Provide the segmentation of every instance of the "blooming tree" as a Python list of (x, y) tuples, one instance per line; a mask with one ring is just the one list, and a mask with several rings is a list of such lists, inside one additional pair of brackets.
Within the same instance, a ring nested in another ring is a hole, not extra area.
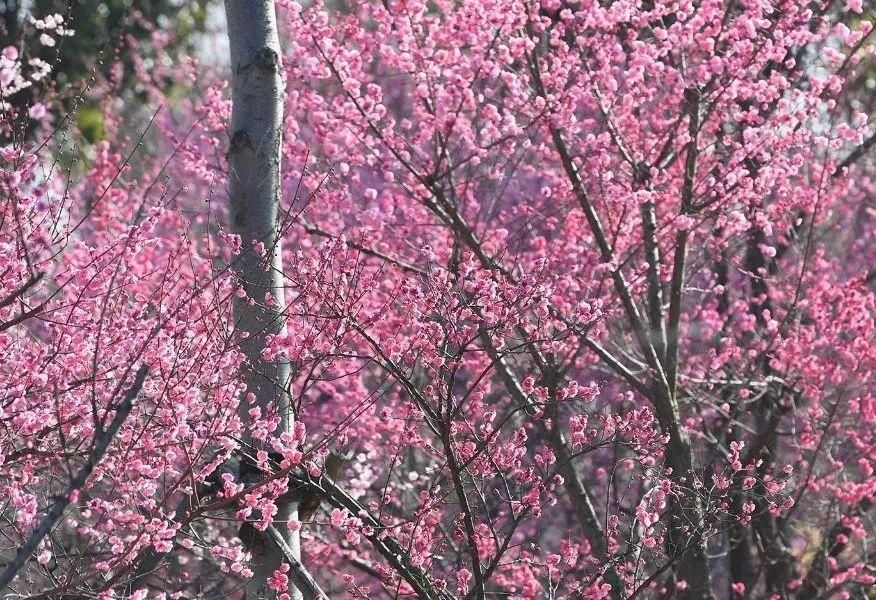
[[(861, 598), (876, 582), (873, 537), (876, 328), (874, 133), (864, 109), (873, 66), (873, 27), (860, 1), (709, 0), (365, 1), (302, 4), (277, 0), (281, 54), (271, 63), (284, 84), (280, 157), (273, 228), (247, 239), (234, 218), (242, 139), (228, 128), (233, 105), (225, 78), (192, 59), (142, 73), (157, 108), (134, 130), (122, 115), (111, 80), (99, 80), (110, 140), (77, 154), (65, 116), (47, 109), (4, 113), (0, 270), (2, 528), (0, 590), (12, 597), (229, 597), (474, 598)], [(0, 73), (7, 96), (46, 74), (10, 45), (3, 52)], [(245, 279), (246, 264), (277, 280), (270, 291)], [(170, 80), (199, 91), (183, 100), (166, 94)], [(259, 329), (239, 317), (246, 311), (270, 316)], [(253, 379), (254, 369), (274, 374), (266, 387)], [(234, 111), (248, 91), (234, 80)], [(268, 547), (279, 563), (264, 569)]]

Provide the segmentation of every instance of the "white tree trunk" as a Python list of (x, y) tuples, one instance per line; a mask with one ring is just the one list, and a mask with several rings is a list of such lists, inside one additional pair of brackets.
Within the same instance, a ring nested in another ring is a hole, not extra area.
[[(289, 364), (281, 362), (267, 362), (261, 357), (266, 335), (281, 333), (286, 329), (280, 313), (285, 305), (281, 273), (281, 252), (278, 230), (283, 114), (283, 83), (281, 75), (281, 57), (275, 9), (273, 0), (226, 0), (225, 5), (230, 45), (233, 105), (229, 157), (229, 188), (233, 231), (241, 237), (242, 251), (235, 264), (236, 274), (243, 282), (247, 297), (235, 301), (234, 314), (237, 336), (248, 335), (239, 344), (247, 359), (246, 380), (248, 391), (254, 393), (260, 406), (277, 403), (282, 413), (281, 431), (291, 431), (294, 419), (286, 389), (289, 377)], [(252, 550), (254, 576), (247, 585), (246, 600), (273, 597), (265, 581), (282, 562), (282, 553), (275, 543), (250, 527), (246, 530), (256, 538), (248, 541)], [(297, 519), (297, 503), (286, 500), (278, 508), (276, 527), (296, 558), (300, 557), (300, 539), (297, 531), (290, 531), (286, 522)], [(242, 401), (240, 413), (245, 422), (248, 418), (249, 403)], [(261, 254), (254, 246), (259, 242), (264, 244), (265, 254)], [(271, 294), (274, 301), (269, 307), (265, 302), (266, 294)], [(298, 591), (290, 590), (294, 598), (300, 598)]]

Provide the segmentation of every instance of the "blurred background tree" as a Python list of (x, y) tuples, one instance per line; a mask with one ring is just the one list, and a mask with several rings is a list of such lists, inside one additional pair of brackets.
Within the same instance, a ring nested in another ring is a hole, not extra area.
[[(0, 48), (12, 45), (31, 58), (37, 57), (52, 65), (53, 78), (44, 85), (54, 88), (54, 96), (66, 113), (73, 113), (78, 130), (90, 144), (103, 138), (102, 112), (93, 99), (81, 92), (96, 80), (111, 81), (128, 103), (146, 100), (135, 60), (148, 70), (158, 60), (177, 61), (193, 54), (209, 23), (211, 0), (0, 0)], [(75, 35), (65, 38), (52, 47), (39, 44), (37, 36), (23, 36), (24, 31), (33, 25), (33, 19), (56, 14), (63, 16), (65, 25), (75, 31)], [(44, 90), (26, 89), (9, 99), (21, 116), (37, 95), (45, 99)]]

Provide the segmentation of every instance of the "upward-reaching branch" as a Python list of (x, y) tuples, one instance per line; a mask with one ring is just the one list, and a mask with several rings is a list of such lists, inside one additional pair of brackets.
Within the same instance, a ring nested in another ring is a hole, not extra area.
[[(670, 396), (675, 397), (677, 382), (679, 333), (686, 261), (686, 257), (689, 234), (688, 227), (683, 227), (679, 232), (676, 239), (672, 276), (670, 287), (670, 304), (667, 328), (666, 373)], [(688, 132), (690, 139), (687, 145), (681, 203), (681, 216), (686, 217), (693, 212), (693, 199), (698, 157), (698, 138), (700, 126), (700, 92), (696, 90), (688, 90), (685, 95), (688, 115)]]
[[(568, 180), (572, 187), (573, 193), (583, 212), (593, 235), (602, 261), (610, 265), (610, 274), (614, 288), (620, 298), (626, 318), (635, 335), (646, 362), (653, 371), (656, 379), (662, 383), (665, 379), (663, 368), (644, 320), (632, 294), (631, 288), (620, 268), (615, 262), (616, 258), (597, 211), (585, 187), (562, 132), (550, 123), (548, 129), (555, 149)], [(547, 97), (537, 57), (533, 55), (530, 62), (530, 69), (537, 94), (543, 98)]]

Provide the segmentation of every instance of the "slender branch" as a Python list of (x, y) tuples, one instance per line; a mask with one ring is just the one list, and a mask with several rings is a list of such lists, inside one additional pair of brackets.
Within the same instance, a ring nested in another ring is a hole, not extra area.
[[(395, 266), (408, 273), (419, 275), (426, 275), (425, 271), (413, 265), (391, 257), (381, 252), (368, 247), (362, 244), (345, 239), (344, 244), (367, 255), (383, 260)], [(309, 223), (302, 221), (302, 227), (309, 234), (330, 239), (339, 239), (338, 235), (327, 232)]]
[[(548, 128), (554, 145), (568, 179), (572, 186), (573, 192), (586, 218), (599, 250), (602, 261), (610, 265), (610, 275), (615, 289), (620, 297), (625, 314), (648, 364), (652, 369), (660, 382), (665, 384), (666, 376), (634, 298), (629, 284), (616, 263), (614, 253), (595, 207), (585, 188), (577, 167), (574, 162), (570, 151), (560, 130), (549, 123)], [(532, 57), (530, 68), (537, 91), (543, 99), (547, 96), (544, 88), (536, 59)]]
[(286, 542), (284, 536), (271, 524), (267, 529), (268, 536), (278, 547), (282, 553), (287, 564), (289, 564), (291, 577), (296, 588), (302, 593), (304, 600), (328, 600), (328, 597), (315, 580), (296, 556), (294, 551)]
[(635, 600), (641, 593), (647, 589), (665, 572), (676, 564), (687, 549), (694, 546), (701, 532), (696, 531), (691, 534), (691, 540), (685, 548), (675, 556), (671, 557), (635, 589), (625, 600)]
[(411, 587), (418, 598), (426, 600), (452, 600), (452, 596), (446, 591), (439, 591), (435, 589), (425, 572), (420, 568), (411, 564), (407, 551), (391, 535), (387, 535), (386, 526), (367, 509), (325, 476), (316, 479), (305, 473), (294, 474), (294, 483), (310, 490), (324, 498), (329, 505), (345, 510), (358, 517), (374, 531), (369, 534), (363, 534), (371, 543), (375, 549)]
[(873, 132), (862, 144), (857, 147), (837, 166), (832, 175), (836, 177), (840, 175), (844, 169), (850, 166), (856, 162), (868, 152), (876, 143), (876, 132)]
[[(608, 556), (603, 529), (598, 518), (591, 495), (575, 469), (565, 440), (557, 422), (548, 430), (544, 421), (540, 419), (536, 421), (556, 457), (559, 471), (564, 480), (563, 486), (568, 497), (585, 536), (591, 541), (596, 555), (604, 560)], [(517, 405), (526, 409), (529, 403), (520, 383), (501, 354), (492, 343), (487, 334), (482, 339), (491, 358), (510, 395)], [(620, 598), (623, 591), (622, 582), (615, 569), (610, 565), (605, 573), (605, 579), (611, 584), (613, 597)]]
[(452, 446), (451, 431), (451, 423), (448, 422), (443, 429), (441, 438), (446, 455), (451, 476), (462, 513), (463, 524), (468, 537), (467, 544), (473, 569), (475, 597), (479, 600), (486, 600), (486, 589), (476, 541), (476, 534), (473, 515), (462, 478), (462, 469), (457, 460), (455, 452)]
[(18, 549), (15, 557), (0, 575), (0, 590), (9, 585), (24, 566), (43, 539), (61, 518), (65, 510), (70, 503), (73, 493), (83, 487), (88, 480), (94, 469), (101, 460), (113, 439), (130, 412), (136, 397), (140, 392), (148, 371), (148, 366), (144, 365), (137, 372), (133, 384), (117, 407), (115, 416), (107, 428), (99, 432), (93, 444), (91, 452), (87, 461), (71, 480), (65, 493), (57, 497), (55, 503), (32, 534)]
[(576, 197), (586, 217), (599, 249), (602, 260), (610, 265), (610, 273), (615, 289), (619, 295), (628, 321), (636, 336), (647, 363), (661, 379), (665, 377), (664, 373), (642, 317), (633, 297), (629, 284), (621, 271), (614, 263), (615, 257), (595, 208), (586, 191), (570, 152), (559, 130), (551, 126), (550, 130), (553, 141)]
[(0, 308), (3, 308), (7, 306), (23, 295), (26, 291), (40, 281), (44, 276), (44, 272), (38, 272), (30, 277), (24, 284), (17, 289), (13, 291), (6, 297), (2, 300), (0, 300)]
[(666, 330), (663, 318), (663, 298), (662, 283), (660, 273), (660, 253), (657, 238), (657, 228), (655, 211), (653, 203), (649, 201), (641, 204), (642, 222), (646, 259), (648, 267), (647, 273), (648, 287), (648, 315), (656, 352), (661, 361), (665, 361), (666, 345)]
[[(677, 235), (670, 291), (670, 304), (667, 328), (666, 373), (670, 397), (675, 398), (677, 382), (679, 340), (687, 246), (689, 238), (689, 230), (685, 227)], [(688, 131), (690, 138), (687, 148), (683, 183), (681, 212), (684, 217), (693, 212), (693, 201), (698, 155), (698, 135), (700, 127), (700, 93), (696, 90), (687, 90), (686, 95), (689, 118)]]

